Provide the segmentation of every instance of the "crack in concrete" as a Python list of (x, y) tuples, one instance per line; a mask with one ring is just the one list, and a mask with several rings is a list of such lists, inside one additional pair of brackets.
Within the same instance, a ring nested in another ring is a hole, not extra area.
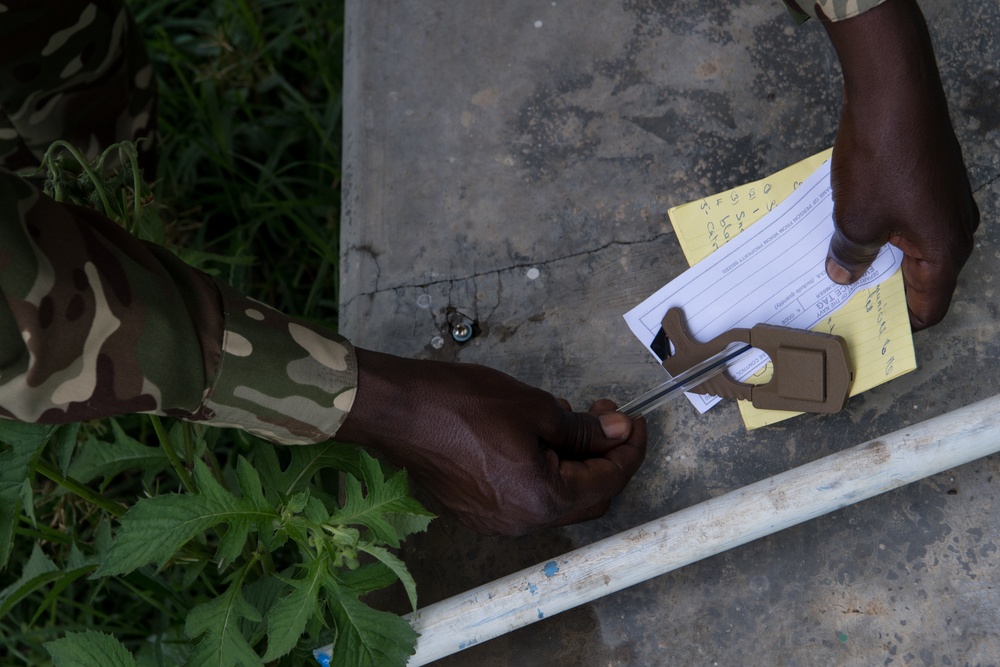
[[(613, 241), (601, 246), (538, 262), (512, 262), (506, 267), (477, 272), (464, 276), (445, 278), (422, 283), (409, 283), (379, 288), (378, 281), (381, 271), (376, 253), (368, 246), (357, 246), (351, 249), (366, 252), (372, 259), (376, 267), (376, 289), (370, 292), (359, 293), (343, 304), (344, 309), (349, 307), (360, 297), (372, 297), (381, 293), (416, 287), (429, 287), (446, 283), (452, 285), (457, 282), (468, 280), (474, 281), (478, 278), (514, 270), (535, 267), (543, 267), (558, 262), (602, 251), (615, 246), (629, 246), (655, 242), (669, 236), (676, 236), (672, 231), (659, 234), (650, 238), (634, 241)], [(1000, 172), (972, 190), (974, 195), (1000, 181)], [(508, 246), (508, 256), (512, 261), (512, 257)], [(502, 281), (499, 288), (502, 295)], [(494, 312), (497, 306), (493, 307)]]
[(977, 194), (984, 189), (989, 187), (995, 183), (1000, 179), (1000, 173), (999, 173), (988, 180), (978, 187), (973, 190), (973, 194)]
[[(341, 305), (345, 309), (351, 306), (355, 300), (364, 297), (372, 297), (382, 293), (415, 287), (429, 287), (446, 283), (452, 285), (457, 282), (465, 281), (509, 271), (534, 267), (543, 267), (555, 263), (603, 251), (612, 247), (619, 246), (625, 247), (656, 242), (666, 237), (672, 237), (676, 234), (672, 231), (655, 235), (650, 238), (634, 241), (612, 241), (601, 246), (541, 261), (513, 263), (505, 267), (476, 272), (465, 276), (445, 278), (421, 283), (410, 283), (380, 288), (376, 287), (375, 291), (359, 293)], [(368, 248), (359, 247), (358, 250), (367, 250), (371, 252)]]
[(488, 314), (482, 319), (484, 323), (490, 321), (502, 302), (503, 294), (503, 281), (497, 279), (497, 292), (495, 304)]
[[(452, 277), (420, 283), (408, 283), (379, 288), (378, 280), (381, 275), (381, 268), (378, 263), (378, 255), (367, 245), (355, 246), (351, 250), (367, 253), (375, 264), (376, 272), (375, 287), (373, 291), (359, 293), (343, 304), (344, 309), (350, 307), (358, 298), (375, 296), (381, 293), (416, 287), (429, 287), (446, 283), (453, 284), (460, 281), (471, 280), (508, 271), (546, 266), (558, 262), (602, 251), (615, 246), (629, 246), (655, 242), (669, 236), (676, 236), (672, 230), (649, 238), (635, 241), (613, 241), (601, 246), (542, 261), (526, 262), (512, 262), (506, 267), (474, 272), (464, 276)], [(976, 194), (1000, 181), (1000, 172), (971, 191)], [(507, 249), (509, 259), (513, 259), (508, 245)], [(502, 294), (502, 282), (500, 288)]]

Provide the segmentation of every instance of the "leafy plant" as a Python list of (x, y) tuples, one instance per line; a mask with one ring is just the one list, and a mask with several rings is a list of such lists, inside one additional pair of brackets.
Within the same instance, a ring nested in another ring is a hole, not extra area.
[[(13, 569), (19, 575), (0, 591), (0, 628), (8, 654), (28, 664), (42, 664), (40, 643), (58, 664), (95, 664), (147, 664), (225, 665), (300, 664), (307, 649), (334, 640), (336, 665), (404, 665), (417, 636), (403, 618), (364, 606), (359, 597), (400, 580), (415, 608), (416, 588), (404, 565), (390, 550), (411, 533), (425, 529), (432, 516), (408, 495), (405, 472), (386, 476), (379, 463), (359, 449), (332, 442), (280, 450), (252, 438), (231, 452), (230, 464), (218, 466), (219, 442), (210, 450), (200, 427), (178, 422), (156, 448), (138, 444), (113, 420), (105, 441), (75, 426), (53, 427), (0, 421), (0, 508), (0, 545), (8, 555), (13, 540), (31, 552), (14, 549)], [(84, 436), (67, 461), (69, 470), (85, 469), (92, 477), (125, 478), (143, 486), (148, 494), (127, 509), (97, 489), (79, 495), (82, 483), (59, 472), (56, 447), (66, 432)], [(143, 473), (121, 465), (135, 461), (138, 446), (150, 451), (145, 459), (165, 463), (154, 452), (170, 449), (191, 474), (189, 491), (157, 493), (153, 489), (183, 487), (179, 472), (169, 468), (142, 481)], [(321, 480), (328, 472), (347, 470), (344, 503), (338, 503)], [(62, 633), (95, 626), (112, 634), (98, 632)], [(189, 461), (177, 449), (190, 440)], [(76, 518), (71, 527), (58, 525), (68, 514)], [(54, 484), (29, 485), (36, 475)], [(86, 452), (103, 449), (99, 462)]]
[[(416, 637), (408, 624), (396, 615), (366, 606), (367, 593), (400, 584), (414, 608), (417, 599), (413, 580), (394, 551), (409, 534), (425, 529), (432, 516), (408, 495), (404, 472), (389, 473), (363, 451), (336, 442), (279, 448), (243, 432), (135, 415), (115, 419), (56, 427), (0, 421), (0, 652), (11, 664), (146, 667), (169, 665), (300, 665), (312, 660), (310, 649), (334, 642), (333, 665), (404, 665)], [(158, 180), (154, 189), (141, 178), (134, 145), (115, 145), (89, 165), (72, 146), (57, 141), (46, 155), (40, 175), (50, 196), (98, 209), (143, 239), (162, 243), (190, 263), (287, 312), (336, 322), (339, 182), (340, 54), (343, 28), (342, 3), (323, 0), (136, 0), (129, 2), (158, 72), (160, 121)]]

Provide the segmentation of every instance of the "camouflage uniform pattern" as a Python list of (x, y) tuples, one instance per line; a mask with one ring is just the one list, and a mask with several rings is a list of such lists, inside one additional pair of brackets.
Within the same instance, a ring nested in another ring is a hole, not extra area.
[[(351, 343), (330, 330), (288, 317), (185, 265), (167, 250), (137, 240), (111, 221), (90, 210), (52, 201), (26, 180), (0, 168), (0, 417), (30, 422), (62, 423), (135, 412), (150, 412), (247, 430), (273, 441), (290, 444), (322, 441), (335, 433), (352, 406), (357, 384), (357, 362)], [(120, 140), (154, 136), (155, 88), (153, 72), (134, 25), (120, 0), (0, 0), (0, 166), (10, 169), (35, 166), (52, 141), (65, 138), (94, 158), (103, 147)], [(798, 17), (837, 20), (851, 18), (884, 0), (784, 0)]]
[[(152, 67), (134, 23), (120, 0), (60, 0), (54, 3), (35, 0), (0, 0), (0, 164), (10, 169), (36, 166), (47, 148), (55, 139), (65, 139), (82, 150), (93, 160), (103, 148), (119, 140), (153, 136), (155, 125), (155, 84)], [(143, 166), (151, 180), (151, 141), (139, 143)]]
[[(247, 430), (277, 443), (321, 442), (335, 433), (352, 405), (358, 378), (353, 346), (335, 332), (285, 316), (186, 265), (165, 249), (138, 241), (114, 223), (93, 211), (53, 201), (12, 172), (0, 170), (0, 375), (0, 417), (30, 422), (62, 423), (135, 412), (150, 412)], [(139, 34), (121, 0), (0, 0), (0, 166), (10, 170), (36, 166), (51, 142), (64, 138), (92, 158), (112, 142), (153, 136), (155, 125), (155, 79)], [(149, 178), (151, 151), (142, 161)], [(138, 144), (148, 150), (153, 142)]]
[(332, 331), (291, 318), (248, 298), (187, 265), (163, 248), (137, 240), (119, 226), (89, 209), (53, 202), (25, 179), (0, 170), (0, 351), (0, 416), (27, 422), (61, 423), (135, 412), (151, 412), (244, 429), (272, 441), (290, 444), (322, 441), (334, 434), (352, 405), (357, 379), (356, 359), (351, 344)]
[(801, 22), (811, 18), (824, 21), (839, 21), (857, 16), (885, 2), (885, 0), (783, 0), (785, 5), (795, 18)]
[(221, 346), (222, 356), (213, 389), (206, 397), (201, 409), (204, 419), (210, 419), (214, 425), (227, 425), (243, 429), (275, 442), (286, 444), (323, 441), (335, 433), (351, 408), (356, 393), (357, 367), (353, 345), (333, 331), (291, 318), (260, 302), (248, 298), (220, 281), (219, 286), (225, 318)]

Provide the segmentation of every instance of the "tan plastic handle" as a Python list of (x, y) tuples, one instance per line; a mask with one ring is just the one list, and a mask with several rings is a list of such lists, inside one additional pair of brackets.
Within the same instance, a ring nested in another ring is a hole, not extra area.
[(841, 336), (758, 323), (751, 329), (732, 329), (706, 343), (698, 343), (688, 333), (681, 310), (673, 307), (663, 316), (662, 325), (665, 335), (674, 346), (676, 352), (661, 362), (673, 376), (713, 355), (732, 342), (746, 342), (768, 354), (773, 366), (773, 377), (767, 384), (755, 385), (737, 382), (726, 373), (722, 373), (696, 387), (693, 392), (751, 401), (756, 408), (821, 413), (834, 413), (840, 411), (846, 402), (853, 379), (846, 342)]

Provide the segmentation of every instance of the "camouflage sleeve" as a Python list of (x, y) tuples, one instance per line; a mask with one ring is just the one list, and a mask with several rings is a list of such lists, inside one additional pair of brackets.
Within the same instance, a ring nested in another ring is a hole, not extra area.
[[(95, 159), (101, 149), (117, 141), (154, 135), (156, 91), (152, 67), (134, 23), (121, 0), (1, 0), (0, 5), (0, 163), (10, 169), (37, 166), (44, 152), (55, 139), (64, 139), (83, 150), (89, 159)], [(141, 161), (148, 178), (152, 179), (151, 141), (139, 143)]]
[(859, 15), (885, 2), (885, 0), (782, 0), (789, 11), (797, 21), (801, 22), (811, 18), (824, 21), (839, 21)]
[(189, 267), (164, 248), (138, 241), (119, 226), (89, 209), (54, 202), (18, 175), (0, 172), (0, 416), (27, 422), (64, 423), (134, 412), (150, 412), (245, 429), (277, 443), (320, 442), (335, 433), (353, 403), (357, 374), (355, 355), (350, 343), (330, 330), (290, 318)]

